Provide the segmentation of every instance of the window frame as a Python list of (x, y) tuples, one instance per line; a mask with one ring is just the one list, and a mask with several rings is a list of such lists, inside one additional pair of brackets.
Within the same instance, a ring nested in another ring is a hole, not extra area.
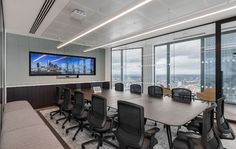
[(110, 53), (111, 59), (111, 85), (112, 83), (111, 88), (113, 88), (113, 83), (112, 74), (113, 76), (112, 69), (112, 55), (113, 51), (121, 51), (121, 80), (122, 84), (124, 80), (123, 76), (124, 74), (123, 68), (124, 64), (123, 66), (124, 51), (137, 49), (141, 49), (141, 81), (142, 93), (143, 91), (143, 85), (144, 87), (143, 78), (143, 51), (144, 47), (136, 47), (132, 48), (128, 48), (112, 49), (111, 47), (111, 55)]

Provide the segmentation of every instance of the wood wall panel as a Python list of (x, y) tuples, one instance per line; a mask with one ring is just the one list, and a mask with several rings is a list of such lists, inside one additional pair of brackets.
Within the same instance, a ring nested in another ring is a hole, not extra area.
[(93, 86), (100, 86), (105, 89), (109, 89), (110, 87), (110, 83), (108, 82), (92, 82), (94, 83), (90, 83), (72, 84), (67, 84), (51, 85), (37, 86), (17, 87), (11, 87), (7, 88), (7, 100), (8, 102), (22, 100), (27, 100), (35, 109), (40, 108), (51, 106), (55, 104), (56, 102), (55, 95), (56, 97), (56, 86), (67, 87), (71, 88), (72, 89), (80, 88), (82, 89), (86, 88), (90, 88)]

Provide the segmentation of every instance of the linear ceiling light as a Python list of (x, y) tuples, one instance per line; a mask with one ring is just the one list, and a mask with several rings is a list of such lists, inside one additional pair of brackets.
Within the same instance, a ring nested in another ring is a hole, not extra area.
[(75, 36), (75, 37), (68, 41), (59, 45), (58, 47), (57, 45), (57, 49), (59, 49), (69, 44), (70, 43), (71, 43), (80, 38), (96, 30), (117, 19), (133, 11), (146, 4), (152, 1), (153, 0), (144, 0), (138, 3), (133, 6), (129, 7), (127, 10), (123, 11), (120, 13), (111, 18), (108, 19), (100, 24), (99, 24), (96, 26), (90, 29), (89, 30), (79, 34)]
[(107, 43), (106, 44), (91, 48), (90, 48), (86, 50), (83, 51), (86, 52), (94, 50), (108, 46), (121, 42), (131, 39), (146, 35), (152, 33), (166, 29), (177, 26), (183, 24), (194, 21), (205, 18), (211, 16), (221, 13), (232, 10), (232, 9), (236, 9), (236, 6), (231, 6), (233, 7), (229, 7), (224, 9), (203, 15), (183, 21), (172, 24), (162, 27), (155, 29), (142, 33), (135, 35), (119, 40), (113, 42)]

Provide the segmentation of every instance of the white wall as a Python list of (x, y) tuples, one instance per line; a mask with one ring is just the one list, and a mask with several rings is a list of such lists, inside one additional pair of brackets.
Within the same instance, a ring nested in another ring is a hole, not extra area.
[[(6, 43), (7, 49), (6, 55), (7, 57), (7, 87), (22, 86), (40, 85), (47, 84), (73, 83), (85, 82), (94, 81), (105, 81), (105, 50), (97, 50), (85, 53), (82, 51), (87, 47), (76, 45), (69, 45), (64, 48), (60, 49), (56, 49), (56, 47), (60, 42), (49, 40), (36, 38), (24, 36), (13, 34), (7, 34), (7, 39)], [(82, 56), (96, 57), (96, 75), (87, 76), (80, 76), (79, 78), (69, 79), (59, 79), (55, 76), (29, 76), (29, 51), (52, 53), (71, 55)]]

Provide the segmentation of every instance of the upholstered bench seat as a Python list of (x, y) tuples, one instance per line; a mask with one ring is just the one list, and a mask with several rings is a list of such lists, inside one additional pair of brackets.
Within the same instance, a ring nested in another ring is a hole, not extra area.
[(7, 133), (4, 133), (2, 137), (1, 144), (0, 148), (3, 149), (64, 149), (55, 137), (47, 127), (43, 125), (38, 125), (36, 126), (28, 127), (11, 131)]
[(0, 145), (0, 149), (63, 149), (63, 147), (43, 121), (32, 107), (27, 101), (18, 101), (16, 102), (11, 102), (4, 105), (4, 108), (3, 119), (1, 136)]
[(3, 126), (2, 133), (8, 132), (13, 130), (20, 129), (27, 127), (33, 126), (36, 125), (44, 125), (44, 123), (38, 115), (33, 109), (21, 109), (16, 111), (4, 113), (3, 118)]
[(4, 105), (4, 113), (15, 111), (23, 109), (32, 109), (31, 105), (26, 101), (22, 100), (23, 101), (18, 101), (10, 102)]

